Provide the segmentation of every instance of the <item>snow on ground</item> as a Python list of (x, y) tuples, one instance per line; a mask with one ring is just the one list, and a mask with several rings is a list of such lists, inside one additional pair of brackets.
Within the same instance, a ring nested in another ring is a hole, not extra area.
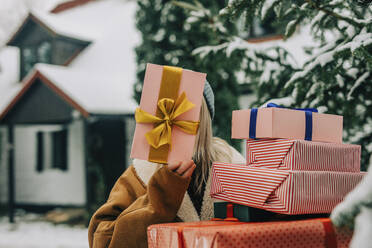
[(0, 217), (0, 248), (75, 248), (84, 248), (88, 247), (88, 243), (87, 228), (83, 227), (74, 227), (66, 225), (56, 225), (42, 220), (42, 216), (34, 214), (27, 214), (25, 215), (16, 217), (16, 223), (10, 224), (7, 217)]

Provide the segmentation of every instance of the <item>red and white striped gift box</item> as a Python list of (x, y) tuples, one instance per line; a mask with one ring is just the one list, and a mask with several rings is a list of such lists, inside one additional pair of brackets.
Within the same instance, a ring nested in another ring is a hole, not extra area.
[(248, 165), (258, 167), (273, 168), (288, 170), (323, 171), (356, 172), (360, 172), (360, 161), (361, 147), (358, 145), (314, 142), (302, 140), (278, 139), (257, 139), (255, 140), (246, 140), (247, 162)]
[(231, 164), (215, 162), (213, 165), (212, 178), (211, 197), (217, 199), (263, 209), (274, 212), (286, 214), (303, 214), (330, 213), (335, 206), (343, 200), (344, 196), (354, 188), (362, 179), (365, 173), (361, 172), (354, 173), (350, 172), (314, 171), (299, 171), (272, 169), (249, 166), (244, 164)]

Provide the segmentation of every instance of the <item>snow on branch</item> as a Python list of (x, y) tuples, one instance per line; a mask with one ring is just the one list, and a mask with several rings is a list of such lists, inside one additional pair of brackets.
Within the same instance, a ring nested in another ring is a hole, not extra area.
[(279, 0), (265, 0), (263, 4), (261, 10), (261, 19), (264, 19), (266, 16), (269, 10), (273, 8), (275, 4), (279, 2)]
[(347, 96), (347, 99), (348, 101), (352, 99), (353, 98), (352, 95), (356, 88), (360, 86), (362, 83), (363, 82), (367, 79), (370, 74), (370, 72), (365, 72), (364, 74), (357, 79), (352, 87), (349, 92)]
[(302, 78), (305, 78), (313, 69), (319, 65), (323, 66), (332, 61), (333, 60), (334, 52), (335, 51), (333, 51), (322, 54), (323, 55), (319, 56), (314, 60), (310, 63), (305, 66), (304, 70), (294, 73), (292, 77), (290, 79), (285, 85), (284, 88), (288, 88), (291, 85), (296, 81)]
[(271, 99), (267, 101), (262, 105), (261, 104), (260, 108), (266, 107), (268, 103), (275, 103), (275, 104), (283, 106), (288, 107), (294, 104), (295, 102), (294, 98), (291, 96), (287, 96), (287, 97), (272, 99)]
[(311, 57), (308, 61), (309, 61), (302, 71), (294, 73), (290, 80), (286, 83), (285, 88), (289, 87), (291, 85), (296, 81), (307, 76), (312, 70), (318, 66), (324, 67), (324, 66), (333, 61), (337, 54), (348, 50), (352, 53), (357, 49), (363, 46), (367, 46), (372, 44), (372, 33), (362, 33), (357, 35), (351, 40), (347, 42), (344, 42), (340, 44), (333, 49), (332, 48), (336, 43), (335, 41), (331, 42), (327, 45), (321, 48), (318, 53)]
[(364, 24), (362, 20), (352, 18), (352, 17), (342, 15), (342, 14), (331, 11), (330, 9), (319, 6), (318, 3), (311, 0), (306, 0), (312, 7), (318, 10), (323, 12), (328, 15), (332, 16), (340, 20), (346, 21), (347, 22), (355, 26), (357, 26), (361, 28), (365, 26), (367, 24)]
[(274, 72), (280, 73), (281, 69), (279, 64), (278, 63), (270, 62), (272, 61), (267, 61), (264, 68), (260, 78), (259, 81), (259, 85), (260, 85), (266, 82), (269, 82), (271, 78), (272, 73), (276, 73)]
[(341, 46), (337, 47), (335, 52), (340, 52), (350, 49), (351, 52), (353, 52), (357, 49), (363, 46), (368, 46), (372, 44), (372, 33), (366, 33), (366, 31), (364, 32), (362, 32), (354, 37), (351, 41), (346, 43)]
[(289, 61), (292, 67), (298, 67), (294, 58), (285, 48), (280, 45), (285, 43), (274, 43), (268, 44), (270, 43), (260, 44), (252, 43), (248, 42), (240, 37), (234, 36), (231, 41), (226, 42), (219, 45), (209, 46), (204, 46), (196, 48), (192, 53), (192, 55), (199, 55), (202, 59), (211, 52), (215, 53), (225, 49), (226, 57), (230, 57), (233, 52), (237, 50), (245, 50), (247, 56), (254, 56), (255, 53), (260, 53), (264, 54), (269, 55), (278, 49), (281, 51), (285, 50), (288, 54), (290, 59)]
[(224, 49), (226, 49), (226, 57), (230, 57), (232, 53), (236, 50), (249, 50), (254, 51), (259, 50), (256, 44), (249, 43), (245, 40), (235, 36), (231, 41), (223, 43), (219, 45), (211, 46), (203, 46), (195, 49), (192, 53), (192, 55), (198, 55), (202, 58), (203, 58), (211, 52), (215, 53)]
[(192, 55), (197, 55), (202, 59), (204, 59), (210, 52), (215, 53), (227, 47), (229, 43), (227, 42), (226, 42), (219, 45), (211, 46), (205, 46), (199, 47), (195, 49), (192, 51)]
[[(358, 131), (351, 136), (349, 136), (349, 138), (348, 142), (351, 143), (357, 143), (362, 139), (366, 137), (368, 137), (372, 135), (372, 122), (370, 118), (369, 118), (363, 126), (357, 128)], [(372, 148), (371, 146), (372, 146), (370, 142), (369, 147), (368, 146), (367, 149), (369, 152), (372, 152), (372, 150), (368, 150)]]

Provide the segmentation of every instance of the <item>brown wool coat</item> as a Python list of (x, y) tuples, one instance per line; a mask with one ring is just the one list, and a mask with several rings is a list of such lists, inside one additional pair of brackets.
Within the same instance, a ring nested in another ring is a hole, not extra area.
[[(210, 176), (207, 182), (200, 217), (197, 213), (187, 192), (186, 193), (190, 181), (182, 178), (168, 169), (167, 167), (141, 160), (134, 160), (133, 165), (124, 172), (117, 181), (112, 189), (107, 202), (96, 211), (92, 217), (89, 225), (88, 234), (89, 244), (90, 248), (101, 248), (105, 247), (116, 248), (147, 248), (147, 227), (152, 224), (179, 221), (197, 221), (210, 219), (213, 215), (213, 202), (210, 196), (210, 185), (211, 183)], [(244, 163), (245, 159), (232, 147), (218, 143), (217, 146), (221, 149), (231, 150), (232, 158), (220, 161), (225, 162)]]
[(147, 247), (147, 241), (146, 230), (148, 226), (154, 223), (174, 222), (177, 213), (189, 184), (189, 180), (184, 179), (172, 172), (167, 167), (163, 167), (156, 171), (148, 183), (147, 190), (145, 186), (138, 177), (133, 166), (130, 166), (118, 180), (111, 191), (108, 201), (96, 211), (91, 220), (88, 233), (89, 241), (89, 246), (94, 248), (109, 247), (126, 247), (130, 248), (139, 247), (143, 248)]

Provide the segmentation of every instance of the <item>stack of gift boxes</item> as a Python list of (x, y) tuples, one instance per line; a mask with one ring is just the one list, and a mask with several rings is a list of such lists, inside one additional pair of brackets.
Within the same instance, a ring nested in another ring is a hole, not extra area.
[[(256, 248), (283, 247), (333, 247), (348, 248), (352, 233), (349, 229), (334, 229), (329, 218), (313, 218), (315, 214), (329, 214), (335, 205), (342, 201), (345, 195), (359, 183), (365, 173), (360, 172), (360, 146), (346, 144), (342, 144), (342, 116), (320, 114), (310, 110), (294, 110), (277, 107), (234, 111), (232, 123), (232, 138), (246, 139), (246, 164), (233, 164), (217, 162), (213, 163), (211, 197), (224, 202), (215, 202), (215, 220), (185, 223), (173, 223), (153, 225), (148, 228), (148, 237), (149, 247), (177, 247), (181, 248), (202, 247), (252, 247)], [(254, 215), (264, 215), (269, 213), (277, 213), (281, 216), (273, 215), (264, 222), (258, 222)], [(293, 217), (284, 220), (283, 215)], [(225, 221), (215, 221), (221, 218)], [(288, 219), (297, 219), (289, 222)]]
[(292, 215), (315, 214), (330, 213), (335, 206), (342, 201), (346, 194), (358, 184), (364, 175), (360, 170), (360, 145), (342, 144), (342, 116), (318, 113), (313, 109), (287, 109), (270, 104), (267, 108), (239, 110), (233, 112), (232, 127), (232, 138), (246, 139), (246, 164), (230, 164), (217, 162), (213, 164), (211, 196), (216, 199), (231, 203), (234, 207), (230, 214), (225, 212), (227, 203), (215, 203), (215, 217), (223, 218), (232, 216), (242, 221), (249, 221), (252, 217), (247, 206), (281, 214)]
[[(215, 217), (222, 217), (226, 221), (207, 221), (183, 223), (156, 224), (148, 227), (148, 243), (151, 248), (178, 247), (182, 248), (201, 247), (329, 247), (347, 247), (351, 236), (350, 231), (345, 233), (334, 230), (328, 218), (293, 221), (260, 222), (248, 223), (243, 221), (252, 221), (252, 210), (291, 215), (330, 213), (332, 209), (364, 176), (359, 170), (360, 156), (360, 146), (342, 144), (342, 116), (315, 113), (311, 110), (293, 110), (270, 106), (266, 108), (234, 111), (232, 123), (232, 138), (247, 139), (247, 164), (229, 164), (217, 162), (213, 163), (211, 197), (225, 202), (216, 203)], [(205, 78), (205, 74), (179, 68), (148, 64), (145, 77), (140, 106), (135, 113), (137, 123), (132, 146), (131, 157), (164, 164), (190, 159), (193, 153)], [(225, 207), (224, 211), (219, 211), (218, 207)]]

